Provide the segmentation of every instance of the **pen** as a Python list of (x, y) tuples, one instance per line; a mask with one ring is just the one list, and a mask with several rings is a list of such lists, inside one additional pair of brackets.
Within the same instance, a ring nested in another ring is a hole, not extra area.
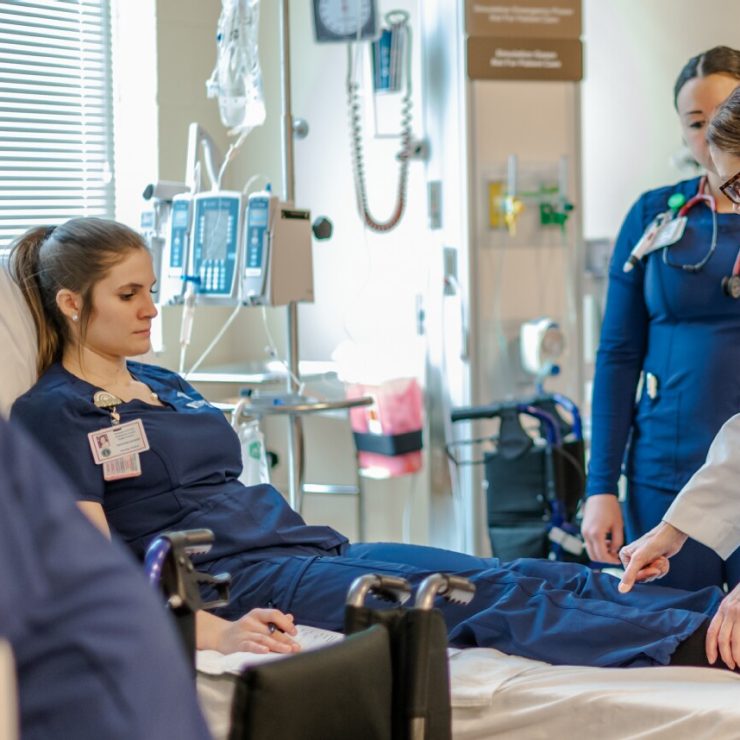
[(283, 633), (284, 633), (284, 630), (280, 629), (275, 623), (271, 622), (269, 622), (267, 626), (270, 633), (271, 634), (277, 631)]

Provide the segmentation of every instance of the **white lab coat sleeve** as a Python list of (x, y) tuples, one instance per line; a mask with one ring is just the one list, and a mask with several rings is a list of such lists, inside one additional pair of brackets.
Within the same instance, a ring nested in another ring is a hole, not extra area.
[(666, 521), (696, 540), (716, 551), (723, 559), (727, 559), (740, 544), (740, 413), (729, 419), (720, 430), (713, 441), (704, 464), (693, 476), (678, 495), (664, 517)]

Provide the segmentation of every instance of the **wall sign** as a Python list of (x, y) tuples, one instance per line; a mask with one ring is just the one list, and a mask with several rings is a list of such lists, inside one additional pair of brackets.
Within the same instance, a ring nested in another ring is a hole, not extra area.
[(467, 35), (472, 36), (481, 36), (527, 38), (563, 38), (576, 39), (580, 37), (582, 30), (582, 17), (581, 0), (481, 0), (466, 0), (466, 17)]
[(581, 81), (582, 77), (582, 45), (579, 39), (564, 39), (500, 38), (474, 37), (467, 40), (467, 62), (468, 76), (472, 79), (549, 80)]

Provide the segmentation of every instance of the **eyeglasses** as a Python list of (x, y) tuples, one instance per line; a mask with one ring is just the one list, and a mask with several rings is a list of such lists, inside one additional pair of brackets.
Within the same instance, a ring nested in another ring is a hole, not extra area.
[(720, 190), (733, 204), (740, 205), (740, 171), (720, 186)]

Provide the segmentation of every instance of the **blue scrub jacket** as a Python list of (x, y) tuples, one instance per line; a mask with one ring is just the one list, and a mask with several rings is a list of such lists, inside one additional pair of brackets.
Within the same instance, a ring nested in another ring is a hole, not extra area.
[(210, 736), (198, 708), (193, 678), (178, 638), (160, 600), (129, 553), (118, 544), (107, 541), (79, 511), (66, 480), (35, 443), (0, 419), (0, 588), (0, 635), (12, 644), (18, 675), (22, 739), (73, 738), (77, 740), (118, 740), (175, 738), (205, 740)]
[[(740, 246), (740, 217), (734, 214), (717, 214), (718, 235), (716, 252), (701, 271), (692, 273), (664, 264), (662, 250), (651, 253), (630, 273), (622, 270), (629, 253), (657, 214), (667, 209), (670, 195), (681, 192), (687, 200), (698, 192), (698, 177), (645, 193), (631, 208), (618, 236), (610, 266), (607, 301), (596, 365), (592, 410), (592, 439), (587, 494), (615, 492), (623, 464), (629, 481), (677, 492), (703, 463), (711, 441), (727, 419), (740, 410), (740, 302), (725, 295), (721, 288), (722, 278), (731, 274)], [(712, 213), (704, 203), (690, 208), (683, 238), (667, 251), (671, 262), (697, 264), (709, 251), (712, 234)], [(657, 396), (650, 398), (645, 383), (638, 401), (634, 402), (640, 372), (651, 373), (657, 378)]]

